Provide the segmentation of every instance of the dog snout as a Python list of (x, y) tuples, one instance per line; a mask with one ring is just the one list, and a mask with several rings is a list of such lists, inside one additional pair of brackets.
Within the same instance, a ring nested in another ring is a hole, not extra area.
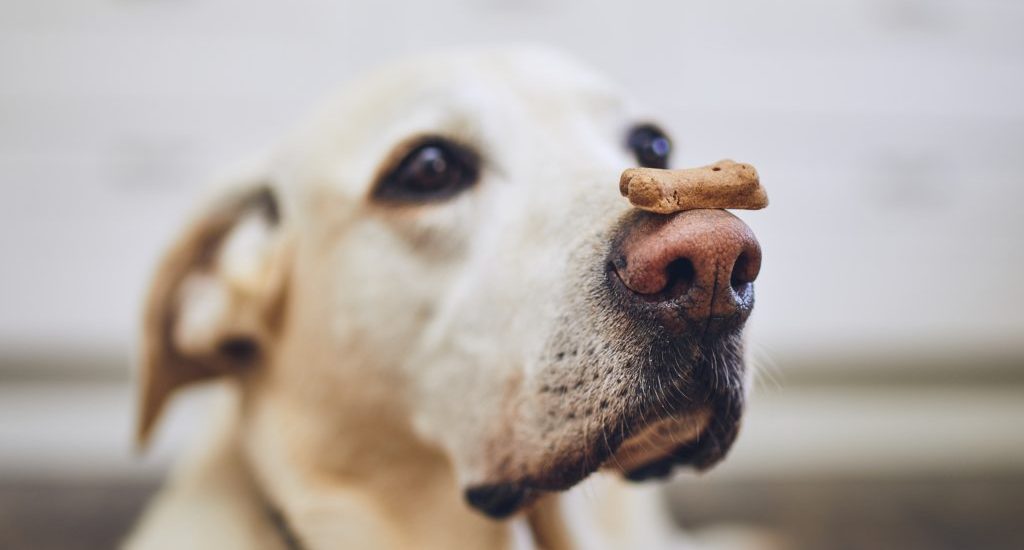
[(653, 311), (662, 325), (676, 335), (688, 333), (698, 336), (709, 336), (743, 323), (753, 306), (753, 284), (760, 270), (761, 252), (759, 244), (752, 231), (744, 222), (725, 210), (688, 210), (670, 216), (634, 211), (622, 223), (611, 250), (609, 264), (621, 283), (617, 285), (619, 294), (632, 306)]

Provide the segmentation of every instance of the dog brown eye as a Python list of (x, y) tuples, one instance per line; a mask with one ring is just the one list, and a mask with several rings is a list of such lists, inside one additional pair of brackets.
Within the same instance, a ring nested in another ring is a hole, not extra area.
[(671, 141), (660, 128), (650, 124), (645, 124), (633, 128), (628, 135), (627, 146), (633, 151), (640, 166), (652, 168), (667, 168), (672, 146)]
[(414, 202), (435, 201), (449, 198), (472, 185), (477, 179), (479, 162), (476, 154), (464, 147), (443, 138), (428, 138), (411, 149), (380, 182), (377, 186), (374, 195), (379, 200), (398, 202)]

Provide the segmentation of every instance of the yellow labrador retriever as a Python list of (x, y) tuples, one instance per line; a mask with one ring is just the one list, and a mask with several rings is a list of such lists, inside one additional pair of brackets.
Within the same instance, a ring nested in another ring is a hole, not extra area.
[[(200, 454), (181, 464), (126, 543), (131, 548), (215, 549), (328, 548), (654, 548), (678, 545), (649, 486), (628, 482), (667, 475), (677, 464), (707, 469), (723, 457), (736, 435), (746, 393), (741, 329), (751, 310), (761, 251), (749, 228), (725, 210), (695, 210), (668, 215), (638, 211), (618, 194), (619, 174), (629, 166), (665, 167), (671, 140), (608, 82), (559, 55), (529, 48), (424, 57), (377, 72), (328, 104), (252, 173), (225, 187), (185, 231), (160, 265), (145, 310), (139, 439), (144, 444), (169, 397), (183, 386), (217, 378), (228, 380), (228, 410)], [(566, 491), (590, 476), (584, 491)]]

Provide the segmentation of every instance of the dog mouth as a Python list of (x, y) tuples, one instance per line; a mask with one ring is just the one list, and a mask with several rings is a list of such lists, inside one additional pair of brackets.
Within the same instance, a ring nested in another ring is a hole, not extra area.
[(731, 396), (725, 397), (720, 396), (702, 406), (695, 407), (647, 422), (640, 422), (631, 430), (625, 430), (623, 436), (616, 445), (608, 447), (608, 455), (599, 469), (620, 474), (630, 481), (641, 481), (666, 478), (678, 468), (691, 468), (697, 471), (704, 471), (714, 466), (724, 458), (738, 435), (743, 409), (743, 398), (738, 391)]
[[(504, 518), (521, 509), (546, 492), (566, 490), (597, 470), (621, 475), (631, 481), (665, 478), (679, 468), (686, 467), (701, 471), (708, 469), (723, 459), (737, 436), (744, 406), (744, 393), (741, 383), (722, 384), (695, 381), (722, 380), (708, 376), (701, 369), (719, 367), (723, 358), (709, 361), (699, 360), (691, 366), (692, 371), (687, 382), (678, 382), (676, 388), (661, 384), (660, 397), (643, 398), (643, 390), (622, 399), (623, 405), (613, 417), (606, 417), (600, 426), (590, 425), (559, 439), (554, 453), (534, 455), (529, 453), (517, 455), (536, 467), (525, 466), (516, 474), (509, 472), (508, 481), (470, 486), (465, 495), (469, 504), (492, 518)], [(658, 386), (658, 382), (648, 378), (645, 383), (631, 382), (640, 387)], [(669, 394), (681, 395), (684, 389), (689, 399), (665, 399)], [(730, 358), (740, 369), (742, 362), (737, 355)], [(571, 394), (560, 394), (560, 398), (571, 400)]]
[(702, 409), (691, 414), (672, 416), (642, 427), (623, 441), (606, 462), (602, 465), (601, 469), (620, 473), (630, 480), (637, 481), (668, 476), (676, 465), (685, 465), (687, 460), (700, 445), (701, 437), (706, 431), (712, 415), (708, 409)]
[(605, 441), (600, 450), (594, 450), (590, 456), (551, 465), (547, 472), (537, 478), (473, 486), (467, 489), (465, 495), (469, 504), (492, 518), (501, 519), (510, 516), (547, 492), (565, 490), (597, 470), (615, 473), (635, 482), (664, 478), (680, 467), (691, 467), (699, 471), (706, 470), (724, 458), (738, 431), (738, 413), (734, 412), (721, 422), (716, 418), (716, 414), (724, 414), (720, 407), (711, 407), (684, 414), (677, 414), (638, 426), (633, 430), (618, 430), (622, 435), (616, 443), (606, 433), (602, 436)]

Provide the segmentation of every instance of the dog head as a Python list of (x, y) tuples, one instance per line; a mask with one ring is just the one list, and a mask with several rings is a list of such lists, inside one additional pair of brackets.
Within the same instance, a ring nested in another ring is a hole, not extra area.
[[(566, 489), (601, 467), (635, 479), (664, 475), (677, 463), (707, 469), (723, 456), (735, 437), (745, 398), (741, 330), (754, 302), (752, 286), (761, 262), (758, 244), (745, 224), (723, 210), (698, 210), (663, 216), (633, 209), (617, 192), (620, 171), (635, 165), (662, 167), (668, 162), (671, 140), (613, 86), (568, 59), (535, 49), (423, 58), (379, 72), (328, 104), (277, 150), (256, 175), (225, 194), (182, 237), (159, 269), (146, 314), (141, 435), (144, 440), (167, 397), (181, 385), (222, 375), (237, 376), (250, 403), (260, 394), (290, 388), (296, 417), (326, 428), (317, 433), (359, 438), (358, 446), (384, 445), (388, 438), (407, 437), (442, 452), (471, 505), (496, 518), (515, 512), (542, 492)], [(329, 426), (349, 424), (355, 417), (367, 427), (359, 434)]]

